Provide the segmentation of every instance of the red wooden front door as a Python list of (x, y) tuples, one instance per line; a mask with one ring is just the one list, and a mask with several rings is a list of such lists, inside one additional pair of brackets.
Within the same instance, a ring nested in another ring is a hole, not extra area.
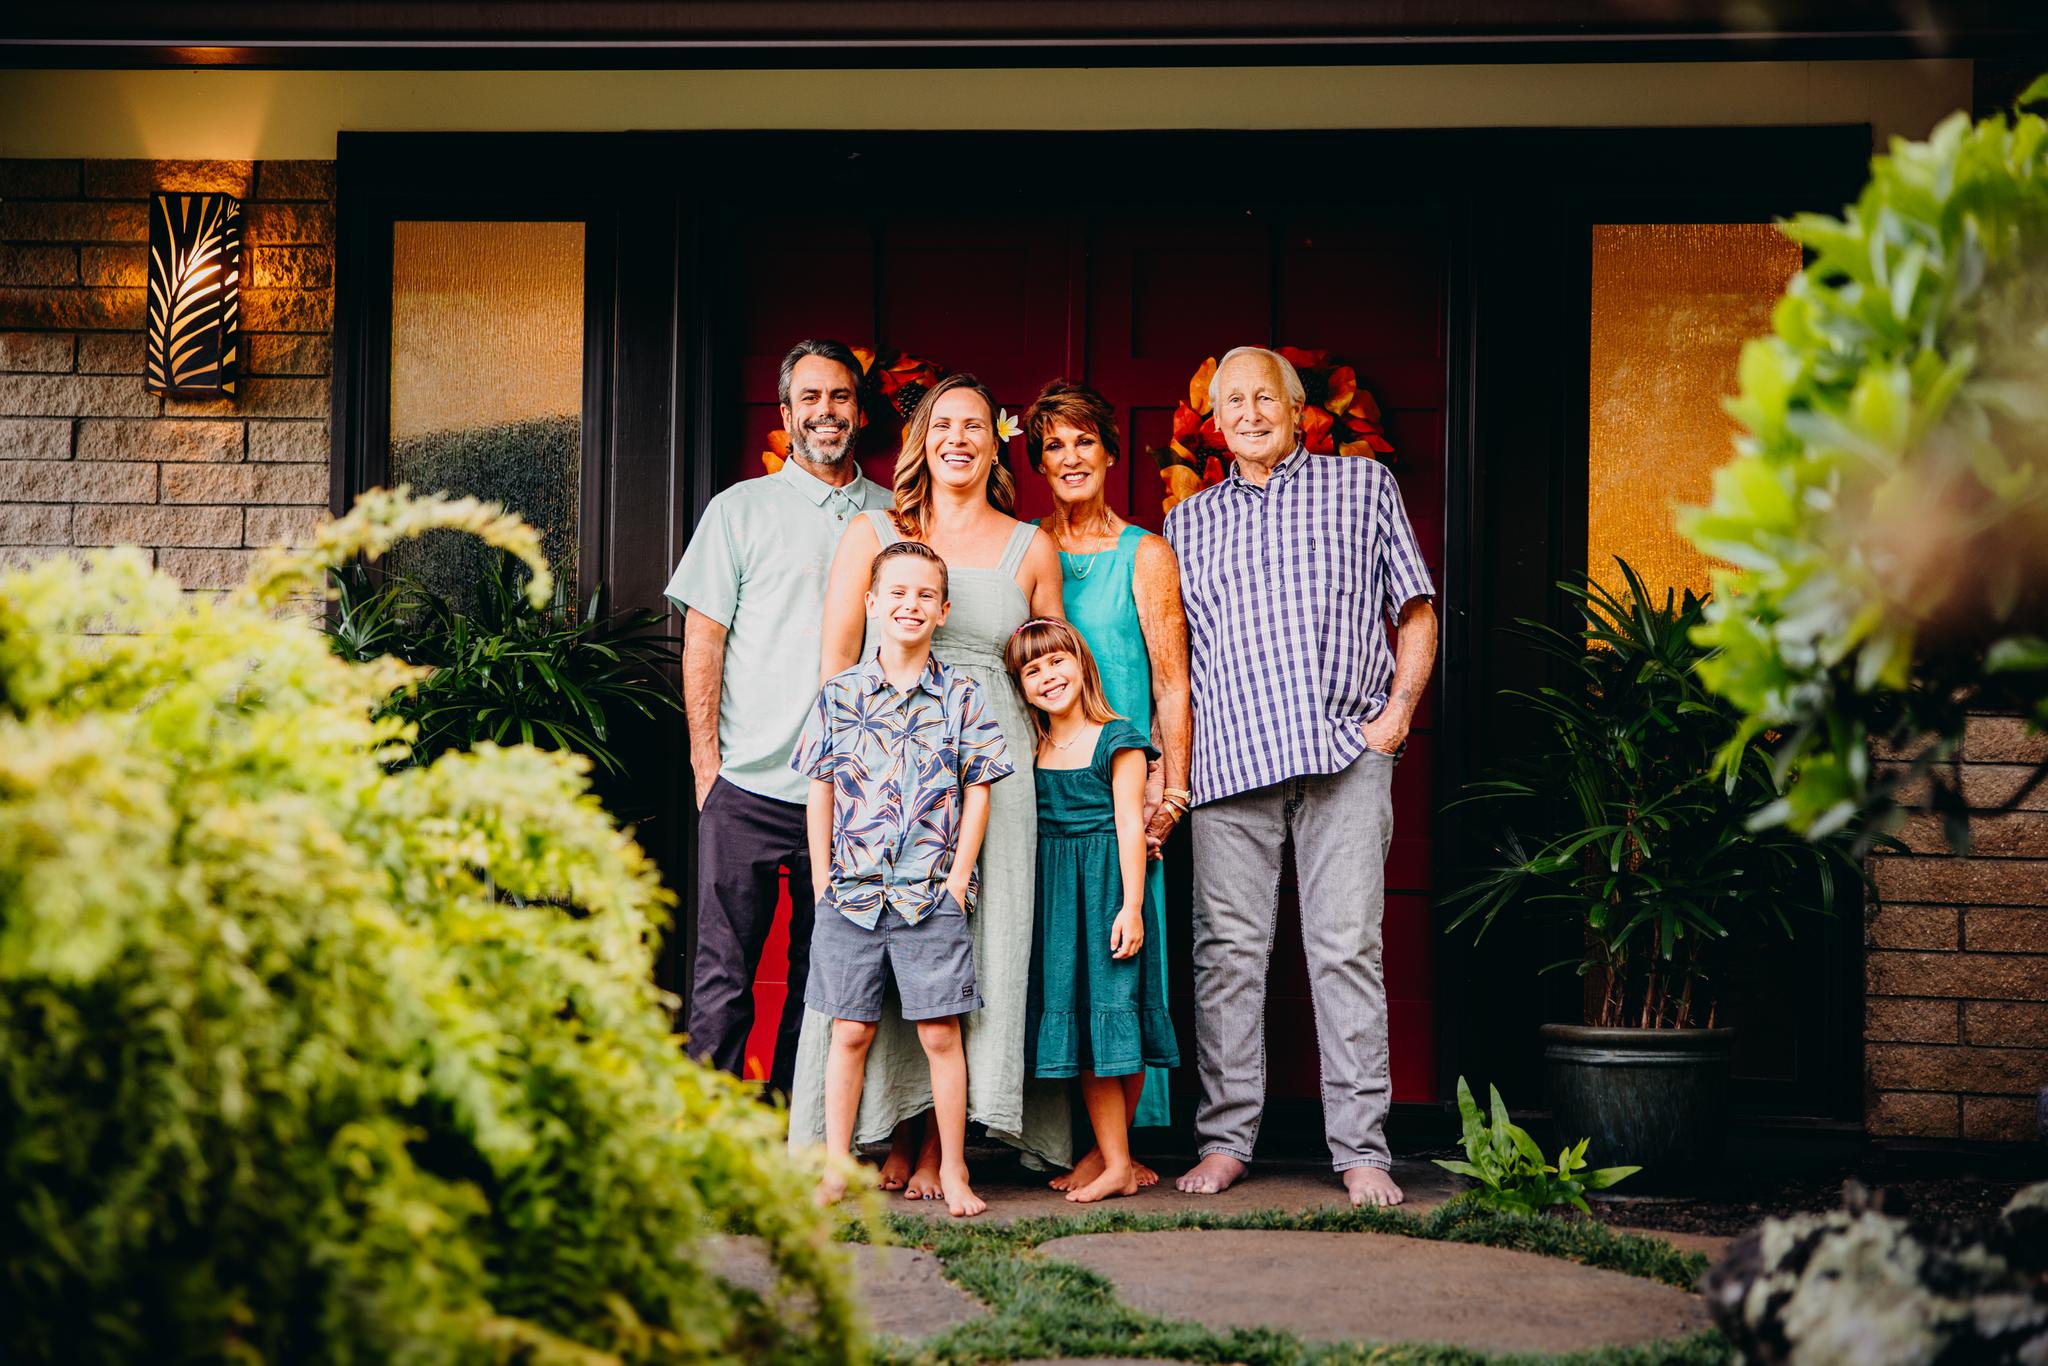
[[(1370, 224), (1310, 215), (1195, 219), (1181, 206), (1147, 214), (1108, 210), (1086, 219), (1036, 220), (1021, 216), (928, 226), (903, 218), (852, 226), (782, 222), (752, 224), (732, 263), (738, 299), (732, 339), (742, 350), (743, 442), (722, 457), (725, 482), (760, 474), (767, 434), (778, 427), (776, 371), (785, 348), (803, 336), (834, 336), (854, 344), (898, 348), (979, 375), (1012, 414), (1020, 414), (1046, 380), (1062, 375), (1089, 382), (1119, 408), (1126, 450), (1109, 495), (1120, 514), (1155, 531), (1162, 525), (1161, 482), (1146, 449), (1168, 442), (1173, 410), (1200, 362), (1241, 343), (1273, 343), (1330, 350), (1355, 366), (1362, 386), (1377, 396), (1396, 454), (1391, 459), (1424, 555), (1439, 569), (1443, 545), (1446, 261), (1441, 230), (1391, 212)], [(1430, 824), (1434, 803), (1433, 746), (1438, 690), (1433, 684), (1395, 781), (1396, 836), (1389, 863), (1384, 962), (1390, 1000), (1394, 1095), (1400, 1101), (1436, 1100)], [(1268, 1005), (1270, 1095), (1307, 1098), (1319, 1094), (1313, 1018), (1291, 890), (1283, 899)], [(786, 902), (758, 981), (749, 1068), (766, 1074), (784, 992)], [(1027, 519), (1047, 512), (1051, 496), (1014, 441), (1009, 452)], [(866, 444), (868, 474), (889, 485), (894, 426)], [(1167, 907), (1169, 942), (1188, 943), (1186, 888)], [(1176, 1014), (1188, 1029), (1188, 982), (1174, 982)], [(1191, 1065), (1175, 1085), (1192, 1086)]]

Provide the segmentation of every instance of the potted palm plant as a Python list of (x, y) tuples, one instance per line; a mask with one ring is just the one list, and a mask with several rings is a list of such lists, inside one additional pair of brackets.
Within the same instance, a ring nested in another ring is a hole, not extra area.
[(1831, 912), (1837, 876), (1858, 874), (1846, 834), (1811, 842), (1778, 827), (1756, 828), (1755, 815), (1781, 798), (1762, 737), (1738, 745), (1736, 713), (1702, 686), (1694, 667), (1707, 652), (1692, 640), (1705, 600), (1667, 589), (1660, 605), (1626, 563), (1619, 561), (1626, 597), (1592, 581), (1559, 585), (1574, 601), (1584, 625), (1569, 631), (1522, 619), (1519, 632), (1558, 665), (1568, 685), (1505, 693), (1539, 725), (1542, 738), (1521, 761), (1471, 786), (1459, 803), (1500, 831), (1493, 862), (1449, 898), (1452, 931), (1469, 924), (1480, 938), (1503, 917), (1543, 916), (1564, 922), (1578, 950), (1552, 968), (1574, 968), (1584, 982), (1582, 1022), (1543, 1025), (1547, 1095), (1562, 1132), (1588, 1135), (1605, 1160), (1670, 1171), (1712, 1166), (1725, 1140), (1725, 1093), (1734, 1029), (1721, 1008), (1728, 975), (1770, 938), (1790, 936), (1798, 919)]

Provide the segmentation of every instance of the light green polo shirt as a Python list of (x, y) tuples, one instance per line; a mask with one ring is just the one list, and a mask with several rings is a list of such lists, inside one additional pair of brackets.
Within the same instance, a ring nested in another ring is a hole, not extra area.
[(846, 525), (862, 510), (893, 506), (892, 493), (862, 476), (842, 489), (827, 485), (790, 459), (774, 474), (746, 480), (720, 492), (708, 506), (664, 594), (679, 609), (692, 608), (728, 627), (719, 715), (721, 775), (736, 786), (772, 799), (799, 804), (808, 796), (808, 779), (790, 769), (789, 762), (818, 691), (822, 614), (828, 570)]

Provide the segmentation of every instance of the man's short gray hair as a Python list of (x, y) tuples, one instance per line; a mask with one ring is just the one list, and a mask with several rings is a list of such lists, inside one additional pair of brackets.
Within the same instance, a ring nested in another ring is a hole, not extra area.
[(1291, 402), (1298, 412), (1306, 407), (1305, 388), (1297, 370), (1287, 358), (1268, 348), (1256, 346), (1240, 346), (1230, 350), (1219, 360), (1215, 374), (1219, 374), (1235, 359), (1247, 356), (1263, 357), (1271, 363), (1282, 377), (1284, 387)]
[(863, 373), (861, 364), (849, 346), (834, 339), (807, 339), (796, 344), (787, 354), (781, 363), (778, 386), (779, 403), (784, 407), (791, 406), (791, 385), (793, 369), (805, 357), (816, 356), (838, 363), (848, 371), (857, 401), (861, 396)]

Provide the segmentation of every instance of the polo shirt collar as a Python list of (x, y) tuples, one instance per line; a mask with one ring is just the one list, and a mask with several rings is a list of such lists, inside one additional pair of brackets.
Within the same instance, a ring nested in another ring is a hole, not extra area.
[[(857, 469), (854, 480), (843, 486), (830, 485), (809, 472), (792, 456), (785, 459), (778, 474), (817, 506), (823, 506), (829, 497), (840, 495), (858, 503), (860, 497), (860, 487), (863, 477)], [(856, 458), (849, 454), (846, 458), (850, 460)]]
[[(934, 652), (927, 656), (927, 663), (914, 687), (921, 689), (933, 697), (943, 701), (945, 694), (945, 680), (940, 662)], [(881, 690), (889, 682), (880, 661), (880, 648), (878, 647), (861, 665), (860, 676), (863, 692), (870, 695)]]
[[(1297, 444), (1293, 452), (1274, 466), (1267, 482), (1268, 488), (1274, 480), (1289, 477), (1298, 472), (1308, 459), (1305, 444)], [(1244, 487), (1258, 489), (1262, 487), (1245, 478), (1239, 471), (1237, 461), (1232, 461), (1230, 479)]]

